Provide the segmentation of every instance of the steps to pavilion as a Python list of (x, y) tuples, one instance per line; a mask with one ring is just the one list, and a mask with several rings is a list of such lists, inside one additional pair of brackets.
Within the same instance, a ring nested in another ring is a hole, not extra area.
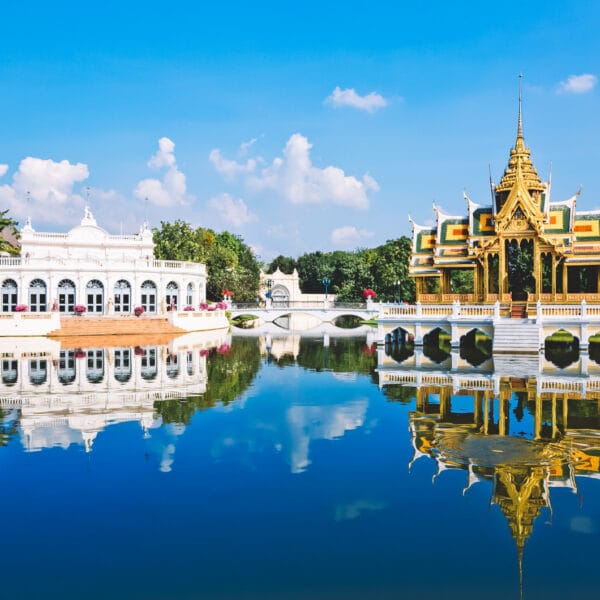
[(514, 319), (523, 319), (527, 318), (527, 306), (526, 302), (512, 302), (510, 309), (510, 317)]
[(187, 332), (170, 324), (165, 317), (108, 317), (70, 316), (61, 318), (61, 328), (49, 333), (47, 337), (58, 338), (92, 336), (109, 336), (116, 335), (120, 336), (153, 335), (180, 335)]
[(540, 350), (539, 333), (539, 324), (527, 319), (507, 318), (498, 319), (494, 324), (493, 347), (493, 354), (503, 353), (506, 354), (538, 354)]

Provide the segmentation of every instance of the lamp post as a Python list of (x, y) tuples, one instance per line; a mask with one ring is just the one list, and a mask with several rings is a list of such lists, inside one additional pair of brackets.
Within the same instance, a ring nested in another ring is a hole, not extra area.
[(272, 299), (271, 294), (271, 289), (273, 284), (273, 280), (271, 279), (267, 279), (266, 282), (267, 290), (268, 290), (266, 294), (266, 306), (267, 308), (271, 308)]
[(325, 276), (322, 280), (322, 284), (324, 285), (325, 289), (325, 306), (327, 309), (328, 305), (328, 290), (330, 283), (331, 283), (329, 278)]
[(396, 287), (397, 285), (398, 293), (398, 302), (400, 305), (401, 301), (401, 281), (399, 280), (398, 279), (395, 283)]

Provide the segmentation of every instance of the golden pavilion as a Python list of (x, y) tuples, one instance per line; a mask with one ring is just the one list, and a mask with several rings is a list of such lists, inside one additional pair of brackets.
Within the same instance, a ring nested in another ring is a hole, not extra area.
[(419, 226), (412, 221), (412, 251), (409, 273), (415, 278), (417, 300), (426, 303), (443, 303), (458, 300), (463, 303), (488, 303), (524, 300), (559, 303), (600, 300), (600, 211), (575, 211), (578, 192), (566, 201), (551, 202), (551, 174), (547, 182), (542, 181), (533, 163), (530, 150), (525, 143), (522, 124), (522, 95), (520, 91), (516, 142), (510, 152), (508, 164), (500, 181), (495, 185), (490, 181), (493, 201), (491, 206), (478, 205), (466, 196), (467, 216), (450, 216), (434, 205), (436, 227)]

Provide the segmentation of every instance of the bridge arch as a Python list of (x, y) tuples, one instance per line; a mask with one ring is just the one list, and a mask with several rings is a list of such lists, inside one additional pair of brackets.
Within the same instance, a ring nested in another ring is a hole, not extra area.
[(460, 337), (460, 358), (465, 360), (471, 365), (476, 367), (482, 364), (492, 356), (492, 349), (493, 341), (491, 336), (487, 333), (476, 327), (475, 327)]
[(578, 361), (579, 357), (579, 338), (572, 333), (561, 328), (545, 338), (544, 345), (544, 352), (545, 358), (559, 368), (565, 368)]

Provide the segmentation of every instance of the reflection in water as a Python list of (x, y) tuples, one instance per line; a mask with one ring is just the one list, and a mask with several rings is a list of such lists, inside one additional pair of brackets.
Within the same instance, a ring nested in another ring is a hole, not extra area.
[[(109, 425), (129, 421), (138, 421), (145, 432), (162, 424), (160, 414), (156, 415), (155, 402), (198, 395), (206, 390), (207, 366), (207, 349), (222, 346), (226, 341), (226, 332), (222, 330), (208, 334), (189, 334), (175, 339), (167, 346), (61, 349), (60, 343), (46, 338), (5, 339), (0, 341), (2, 356), (2, 385), (0, 389), (0, 409), (3, 417), (15, 415), (9, 429), (11, 435), (3, 438), (6, 444), (18, 427), (23, 445), (29, 452), (55, 446), (66, 448), (73, 444), (82, 444), (89, 451), (97, 434)], [(182, 373), (178, 366), (181, 360), (186, 360), (186, 370)]]
[[(242, 597), (253, 584), (246, 597), (292, 597), (367, 598), (382, 589), (381, 598), (414, 597), (478, 598), (489, 593), (489, 560), (501, 572), (495, 597), (514, 597), (517, 569), (505, 575), (514, 566), (513, 543), (531, 581), (533, 566), (546, 578), (549, 557), (543, 551), (545, 543), (559, 562), (572, 547), (585, 548), (582, 533), (596, 533), (596, 517), (564, 502), (570, 489), (593, 501), (599, 491), (588, 485), (600, 478), (600, 365), (582, 358), (567, 370), (557, 369), (544, 357), (488, 357), (475, 368), (458, 347), (439, 365), (419, 347), (398, 364), (388, 350), (368, 338), (294, 335), (228, 338), (224, 332), (209, 339), (178, 338), (169, 345), (66, 349), (49, 340), (3, 349), (3, 377), (0, 392), (0, 452), (10, 466), (19, 465), (20, 444), (29, 451), (61, 446), (70, 452), (43, 452), (25, 457), (28, 469), (7, 468), (7, 483), (15, 494), (32, 480), (19, 501), (36, 500), (23, 509), (33, 522), (26, 544), (40, 547), (46, 537), (60, 550), (55, 560), (45, 545), (35, 568), (55, 570), (90, 533), (80, 526), (93, 514), (106, 526), (94, 529), (94, 544), (110, 558), (102, 567), (113, 577), (114, 552), (128, 572), (138, 572), (158, 554), (156, 574), (150, 583), (129, 576), (111, 597), (130, 597), (135, 586), (141, 597)], [(448, 552), (435, 565), (436, 578), (422, 557), (432, 550), (431, 539), (441, 540)], [(235, 579), (221, 557), (232, 550), (254, 559), (238, 563)], [(590, 541), (581, 556), (592, 587), (594, 546)], [(38, 503), (58, 518), (36, 521)], [(557, 525), (542, 527), (540, 517), (553, 511)], [(46, 380), (38, 385), (30, 377), (45, 370), (38, 361), (46, 361)], [(309, 585), (298, 589), (297, 564), (303, 564), (302, 579), (309, 577)], [(460, 569), (468, 555), (470, 589)], [(81, 461), (74, 445), (94, 451)], [(179, 547), (176, 559), (160, 551), (167, 547)], [(100, 441), (94, 441), (104, 428), (118, 423)], [(530, 597), (550, 597), (537, 587)], [(65, 475), (65, 465), (76, 471), (73, 477)], [(177, 582), (165, 574), (177, 569)], [(62, 476), (61, 486), (46, 485)], [(92, 576), (81, 566), (82, 580)], [(89, 381), (94, 371), (102, 380)]]

